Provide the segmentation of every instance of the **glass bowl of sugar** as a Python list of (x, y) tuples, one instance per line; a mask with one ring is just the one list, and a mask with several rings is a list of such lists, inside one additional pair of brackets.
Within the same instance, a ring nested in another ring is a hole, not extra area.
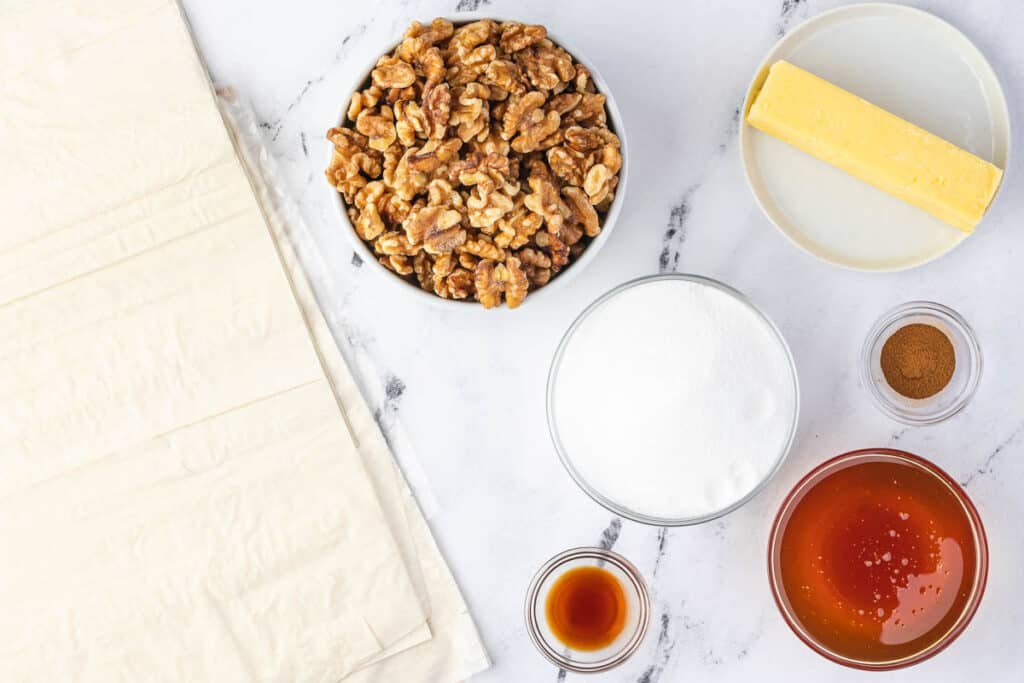
[(573, 479), (593, 500), (621, 517), (656, 526), (684, 526), (713, 520), (735, 510), (756, 495), (780, 467), (794, 439), (799, 413), (799, 390), (795, 365), (783, 336), (773, 322), (738, 291), (716, 280), (685, 273), (645, 277), (627, 282), (598, 298), (577, 317), (561, 340), (552, 362), (547, 385), (547, 415), (550, 434), (558, 456)]

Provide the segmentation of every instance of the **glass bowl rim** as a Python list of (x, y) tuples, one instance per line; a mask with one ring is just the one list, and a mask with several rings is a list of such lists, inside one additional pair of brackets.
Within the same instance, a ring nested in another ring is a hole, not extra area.
[[(524, 606), (524, 614), (530, 639), (543, 656), (558, 667), (577, 673), (596, 673), (608, 671), (620, 665), (632, 656), (643, 642), (649, 626), (651, 607), (649, 590), (641, 572), (634, 564), (618, 553), (602, 547), (583, 546), (568, 549), (557, 554), (544, 563), (532, 578), (527, 591)], [(614, 565), (628, 577), (638, 598), (640, 615), (637, 629), (620, 651), (613, 656), (589, 665), (582, 665), (562, 657), (541, 634), (535, 610), (542, 585), (558, 569), (568, 563), (579, 559), (594, 559)]]
[[(619, 284), (599, 296), (580, 312), (562, 336), (551, 362), (546, 383), (546, 413), (549, 435), (562, 465), (579, 488), (594, 501), (612, 513), (632, 521), (652, 526), (673, 527), (697, 525), (718, 519), (745, 505), (764, 489), (781, 467), (791, 449), (797, 433), (800, 413), (800, 387), (796, 364), (786, 339), (772, 319), (740, 291), (716, 279), (690, 273), (670, 273), (638, 277)], [(576, 469), (558, 434), (553, 399), (556, 377), (569, 342), (576, 331), (587, 318), (604, 303), (628, 289), (658, 281), (684, 281), (712, 287), (743, 304), (768, 326), (784, 351), (793, 385), (793, 417), (786, 440), (771, 468), (751, 491), (724, 508), (705, 515), (677, 518), (663, 518), (640, 513), (620, 505), (593, 488)]]
[[(767, 565), (769, 586), (776, 606), (790, 630), (807, 646), (821, 656), (840, 665), (863, 671), (885, 671), (905, 668), (929, 659), (945, 649), (957, 639), (971, 622), (979, 607), (987, 585), (989, 558), (988, 542), (983, 522), (973, 502), (963, 488), (941, 467), (921, 456), (899, 449), (881, 447), (853, 450), (833, 457), (815, 466), (793, 486), (781, 503), (772, 523), (767, 546)], [(962, 507), (974, 534), (977, 572), (968, 601), (957, 622), (937, 641), (922, 651), (900, 659), (873, 663), (842, 656), (826, 648), (801, 629), (791, 611), (783, 601), (784, 590), (776, 573), (774, 558), (781, 538), (783, 516), (798, 502), (798, 497), (825, 476), (852, 463), (865, 462), (874, 455), (886, 460), (899, 461), (921, 469), (933, 476), (948, 487)]]
[[(878, 409), (893, 419), (908, 425), (917, 426), (936, 424), (950, 418), (964, 409), (976, 392), (984, 366), (981, 348), (973, 328), (957, 311), (940, 303), (916, 299), (897, 306), (880, 316), (870, 329), (861, 350), (860, 371), (862, 383)], [(872, 350), (879, 342), (883, 332), (893, 324), (914, 315), (928, 316), (939, 319), (960, 332), (965, 340), (968, 351), (967, 367), (969, 373), (965, 387), (950, 406), (939, 412), (917, 416), (902, 410), (887, 399), (878, 387), (872, 376)]]

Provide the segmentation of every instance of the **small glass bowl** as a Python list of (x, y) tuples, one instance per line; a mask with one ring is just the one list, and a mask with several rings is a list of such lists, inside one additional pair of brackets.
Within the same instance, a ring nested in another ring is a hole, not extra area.
[[(839, 664), (864, 671), (880, 671), (904, 668), (921, 662), (932, 657), (947, 647), (965, 630), (979, 607), (987, 583), (988, 563), (988, 546), (983, 524), (977, 510), (963, 489), (945, 471), (922, 457), (900, 450), (885, 448), (875, 448), (852, 451), (835, 457), (815, 467), (796, 484), (782, 503), (771, 528), (768, 545), (768, 576), (771, 590), (777, 606), (787, 624), (798, 638), (820, 655)], [(890, 461), (912, 466), (924, 471), (938, 480), (950, 490), (962, 507), (972, 529), (976, 562), (975, 580), (968, 599), (957, 621), (944, 636), (922, 651), (896, 660), (873, 662), (849, 658), (826, 647), (804, 628), (789, 603), (781, 577), (781, 543), (788, 523), (797, 505), (808, 491), (828, 476), (848, 467), (872, 461)]]
[[(525, 604), (525, 616), (528, 632), (537, 649), (552, 663), (565, 670), (581, 673), (595, 673), (609, 670), (623, 663), (638, 649), (646, 634), (650, 615), (650, 599), (646, 585), (638, 569), (621, 555), (601, 548), (583, 547), (567, 550), (551, 558), (535, 575), (528, 589)], [(613, 643), (602, 649), (591, 651), (573, 650), (558, 640), (549, 627), (545, 612), (547, 595), (556, 580), (567, 571), (582, 566), (600, 567), (610, 572), (618, 579), (626, 597), (627, 614), (623, 630)]]
[[(903, 423), (913, 425), (936, 424), (961, 411), (975, 393), (983, 367), (981, 350), (974, 332), (967, 322), (955, 311), (938, 303), (922, 301), (904, 303), (881, 317), (869, 332), (861, 353), (861, 372), (862, 382), (882, 412)], [(914, 399), (903, 396), (890, 387), (883, 374), (880, 361), (882, 347), (891, 335), (903, 327), (915, 323), (921, 323), (934, 326), (946, 334), (954, 348), (956, 365), (953, 376), (948, 385), (935, 395), (922, 399)]]

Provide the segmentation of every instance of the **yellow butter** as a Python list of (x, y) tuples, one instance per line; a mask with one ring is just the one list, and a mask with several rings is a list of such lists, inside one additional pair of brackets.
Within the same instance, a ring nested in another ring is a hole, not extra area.
[(749, 124), (806, 152), (906, 202), (967, 233), (972, 232), (990, 204), (1000, 183), (1002, 172), (998, 167), (788, 62), (780, 61), (773, 64), (746, 117)]

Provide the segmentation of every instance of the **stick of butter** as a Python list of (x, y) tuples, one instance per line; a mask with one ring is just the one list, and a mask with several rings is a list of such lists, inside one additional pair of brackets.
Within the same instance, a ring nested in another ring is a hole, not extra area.
[(788, 62), (779, 61), (773, 64), (746, 117), (749, 124), (906, 202), (967, 233), (972, 232), (985, 213), (1000, 183), (1002, 172), (998, 167)]

